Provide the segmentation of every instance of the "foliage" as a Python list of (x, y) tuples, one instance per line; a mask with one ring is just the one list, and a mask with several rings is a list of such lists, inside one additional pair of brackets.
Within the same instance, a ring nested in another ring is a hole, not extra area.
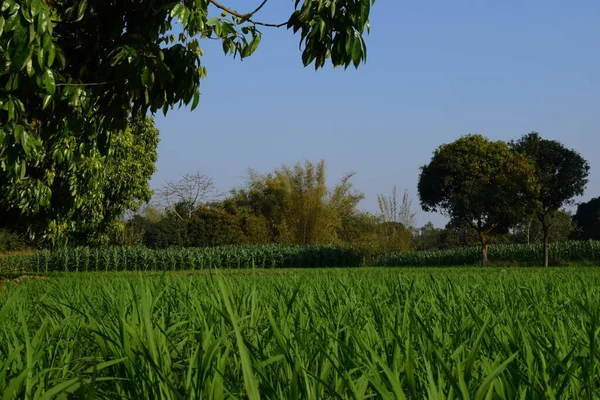
[(246, 242), (245, 234), (236, 218), (232, 215), (222, 210), (206, 207), (198, 208), (187, 222), (186, 220), (186, 235), (187, 245), (193, 247), (210, 247), (237, 244)]
[[(575, 223), (573, 222), (571, 213), (565, 210), (557, 210), (549, 213), (546, 218), (551, 228), (548, 233), (548, 243), (562, 242), (567, 241), (573, 236), (575, 229)], [(515, 243), (527, 244), (532, 243), (543, 243), (543, 228), (539, 219), (534, 218), (515, 225), (511, 230), (511, 240)]]
[(579, 204), (573, 219), (577, 224), (576, 233), (576, 237), (580, 239), (585, 239), (600, 240), (600, 197), (598, 197), (590, 200), (590, 201)]
[[(448, 250), (388, 253), (374, 257), (370, 265), (375, 266), (407, 266), (418, 267), (441, 266), (457, 266), (476, 265), (480, 259), (480, 248), (476, 246), (462, 247)], [(552, 265), (558, 266), (587, 264), (600, 265), (600, 242), (594, 241), (571, 241), (569, 242), (552, 243), (548, 246)], [(489, 255), (494, 265), (517, 266), (530, 266), (539, 265), (539, 261), (544, 253), (544, 246), (540, 244), (525, 245), (519, 244), (497, 244), (489, 246)]]
[(443, 229), (437, 228), (430, 221), (423, 226), (421, 228), (417, 229), (413, 238), (415, 250), (420, 251), (428, 251), (441, 249), (443, 247), (442, 238)]
[(346, 267), (358, 267), (362, 261), (361, 253), (353, 249), (330, 246), (310, 247), (269, 245), (271, 246), (230, 246), (155, 250), (137, 247), (76, 248), (40, 251), (28, 256), (0, 259), (0, 273), (31, 273), (107, 271), (146, 271), (191, 270), (217, 268), (293, 268)]
[(45, 178), (49, 188), (47, 200), (42, 204), (37, 204), (25, 181), (31, 180), (27, 177), (15, 183), (8, 172), (0, 170), (0, 206), (2, 210), (0, 217), (0, 225), (24, 234), (38, 241), (56, 245), (77, 244), (102, 245), (108, 243), (115, 230), (119, 229), (116, 221), (127, 209), (136, 209), (149, 200), (152, 194), (148, 182), (155, 170), (155, 162), (157, 158), (158, 132), (152, 119), (137, 117), (130, 120), (126, 130), (112, 133), (110, 140), (111, 151), (106, 156), (102, 156), (95, 145), (83, 137), (61, 136), (61, 143), (54, 143), (46, 150), (53, 155), (43, 159), (35, 166), (29, 166), (28, 171), (33, 175)]
[(531, 212), (533, 205), (530, 200), (538, 189), (535, 179), (534, 168), (524, 156), (512, 153), (506, 143), (500, 141), (492, 142), (480, 135), (466, 135), (452, 143), (443, 145), (436, 149), (429, 164), (421, 167), (418, 188), (421, 206), (426, 211), (443, 211), (452, 221), (468, 223), (478, 234), (481, 244), (481, 258), (484, 265), (487, 261), (486, 251), (491, 236), (506, 232), (512, 223), (519, 221)]
[[(34, 215), (46, 214), (39, 230), (58, 238), (74, 229), (68, 223), (76, 219), (58, 216), (53, 224), (54, 199), (68, 197), (69, 213), (96, 212), (80, 209), (91, 200), (85, 197), (95, 189), (102, 166), (102, 158), (117, 150), (119, 145), (110, 139), (113, 134), (125, 129), (131, 116), (170, 110), (175, 106), (189, 105), (193, 110), (199, 103), (200, 81), (207, 73), (201, 62), (203, 52), (199, 44), (205, 39), (222, 41), (224, 53), (243, 58), (250, 56), (258, 47), (261, 37), (260, 26), (285, 26), (300, 34), (303, 64), (323, 67), (327, 58), (336, 66), (358, 65), (366, 60), (366, 48), (363, 35), (369, 28), (368, 19), (372, 0), (320, 0), (294, 1), (294, 11), (285, 24), (266, 24), (252, 18), (265, 2), (252, 13), (240, 13), (213, 0), (167, 2), (162, 0), (133, 1), (115, 0), (4, 0), (0, 9), (0, 149), (3, 194), (11, 208)], [(69, 182), (56, 188), (57, 182)]]
[(597, 383), (599, 366), (598, 329), (600, 300), (598, 271), (570, 269), (536, 274), (514, 270), (507, 273), (461, 269), (418, 271), (290, 271), (285, 274), (206, 274), (191, 277), (108, 274), (87, 274), (44, 281), (9, 284), (0, 293), (2, 328), (0, 332), (0, 357), (3, 361), (0, 389), (5, 398), (121, 398), (142, 399), (173, 398), (260, 398), (270, 399), (391, 398), (555, 399), (596, 398), (600, 395)]
[(389, 195), (378, 194), (377, 199), (379, 211), (379, 218), (380, 222), (379, 227), (380, 237), (378, 241), (380, 245), (380, 251), (386, 252), (397, 251), (407, 251), (412, 248), (413, 234), (415, 230), (415, 219), (416, 213), (412, 211), (412, 202), (409, 197), (408, 190), (404, 191), (401, 200), (398, 199), (397, 187), (395, 185)]
[(344, 224), (355, 215), (357, 205), (364, 196), (360, 193), (354, 192), (350, 180), (353, 174), (347, 174), (333, 188), (327, 188), (325, 164), (323, 160), (316, 164), (307, 160), (304, 164), (298, 163), (291, 167), (285, 165), (268, 174), (262, 175), (251, 172), (245, 187), (233, 191), (231, 197), (225, 201), (225, 208), (246, 210), (255, 215), (264, 217), (267, 221), (272, 242), (283, 244), (314, 245), (325, 245), (339, 243)]
[[(510, 144), (512, 150), (532, 161), (535, 167), (536, 179), (541, 189), (531, 198), (536, 202), (538, 207), (535, 214), (541, 224), (543, 244), (547, 245), (553, 221), (552, 215), (565, 205), (572, 204), (573, 196), (582, 195), (587, 184), (590, 166), (586, 160), (576, 151), (566, 148), (558, 141), (542, 139), (538, 133), (533, 132), (524, 136), (517, 141)], [(544, 265), (548, 266), (548, 255), (546, 250), (544, 257)]]
[(26, 250), (29, 246), (25, 239), (21, 236), (9, 231), (5, 229), (0, 229), (0, 253), (12, 252)]

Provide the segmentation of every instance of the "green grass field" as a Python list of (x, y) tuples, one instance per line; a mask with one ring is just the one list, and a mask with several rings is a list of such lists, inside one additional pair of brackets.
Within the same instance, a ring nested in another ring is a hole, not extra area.
[(395, 268), (238, 270), (155, 273), (122, 272), (53, 274), (46, 279), (3, 283), (0, 287), (0, 399), (108, 398), (153, 399), (257, 398), (282, 399), (361, 399), (365, 398), (464, 399), (591, 399), (599, 397), (600, 270), (594, 268), (528, 269), (484, 269), (472, 268), (416, 269)]

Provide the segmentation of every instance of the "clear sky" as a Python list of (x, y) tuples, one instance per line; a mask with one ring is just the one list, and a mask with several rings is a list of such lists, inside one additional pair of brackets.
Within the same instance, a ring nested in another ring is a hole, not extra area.
[[(285, 29), (263, 29), (263, 40), (255, 54), (242, 62), (224, 56), (217, 42), (204, 41), (204, 62), (209, 74), (202, 84), (200, 106), (193, 112), (183, 108), (155, 118), (161, 133), (157, 171), (151, 182), (155, 189), (187, 172), (198, 170), (214, 177), (220, 192), (241, 184), (248, 167), (265, 173), (284, 163), (292, 164), (298, 161), (325, 159), (331, 184), (347, 171), (355, 171), (354, 186), (367, 196), (360, 206), (363, 210), (376, 211), (376, 193), (389, 192), (394, 184), (411, 192), (419, 226), (430, 220), (439, 226), (445, 222), (441, 216), (420, 212), (416, 191), (419, 166), (428, 163), (435, 148), (468, 133), (481, 133), (494, 140), (509, 140), (535, 130), (545, 138), (556, 139), (580, 152), (591, 164), (590, 182), (582, 201), (600, 195), (600, 0), (490, 0), (422, 1), (378, 0), (371, 10), (371, 34), (367, 37), (368, 61), (357, 70), (328, 67), (318, 71), (302, 66), (297, 37)], [(292, 10), (294, 0), (270, 0), (260, 14), (260, 19), (272, 22), (283, 22)], [(250, 0), (221, 0), (246, 13), (256, 6)]]

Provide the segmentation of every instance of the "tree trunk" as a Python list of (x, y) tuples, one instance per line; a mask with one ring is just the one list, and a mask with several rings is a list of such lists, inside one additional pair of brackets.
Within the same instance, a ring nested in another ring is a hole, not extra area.
[(548, 267), (549, 263), (549, 248), (548, 244), (549, 228), (544, 226), (543, 231), (543, 237), (544, 257), (544, 267)]
[(527, 239), (527, 243), (529, 246), (530, 242), (530, 235), (532, 222), (531, 218), (528, 222), (527, 231), (527, 236), (526, 234)]
[(487, 266), (488, 260), (488, 246), (487, 242), (483, 236), (480, 236), (481, 248), (481, 265), (483, 266)]

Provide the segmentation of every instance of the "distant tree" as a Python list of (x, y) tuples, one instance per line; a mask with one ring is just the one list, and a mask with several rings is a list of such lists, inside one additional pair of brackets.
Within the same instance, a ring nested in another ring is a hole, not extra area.
[(246, 243), (246, 237), (235, 216), (220, 209), (205, 207), (200, 207), (186, 222), (186, 237), (187, 245), (191, 247), (210, 247)]
[(439, 250), (442, 246), (442, 234), (443, 230), (435, 227), (432, 222), (429, 222), (423, 226), (416, 231), (414, 238), (414, 246), (416, 250), (420, 251)]
[(536, 194), (538, 188), (535, 178), (534, 168), (525, 157), (511, 152), (507, 144), (501, 141), (493, 142), (480, 135), (466, 135), (452, 143), (443, 145), (436, 149), (429, 164), (421, 167), (421, 173), (419, 177), (418, 188), (421, 205), (424, 211), (441, 211), (453, 221), (467, 223), (478, 235), (481, 248), (481, 263), (487, 265), (487, 251), (491, 236), (506, 232), (511, 224), (522, 219), (531, 212), (532, 207), (529, 199)]
[[(559, 210), (550, 213), (546, 218), (550, 221), (551, 227), (547, 239), (548, 243), (564, 242), (570, 239), (575, 231), (575, 224), (572, 219), (572, 214), (565, 210)], [(543, 244), (544, 238), (543, 228), (541, 223), (538, 218), (529, 219), (514, 225), (511, 230), (511, 241), (514, 243), (529, 244), (538, 243)]]
[(233, 190), (229, 202), (235, 203), (237, 208), (248, 209), (252, 214), (262, 216), (266, 219), (272, 241), (283, 244), (320, 245), (338, 242), (345, 222), (356, 212), (357, 205), (364, 196), (354, 191), (350, 180), (354, 174), (347, 174), (333, 187), (327, 187), (325, 164), (323, 160), (316, 164), (308, 161), (304, 163), (297, 163), (292, 167), (285, 165), (268, 174), (262, 175), (250, 171), (245, 187)]
[(548, 246), (550, 231), (555, 220), (551, 216), (562, 207), (572, 203), (574, 197), (583, 193), (587, 184), (590, 166), (587, 161), (577, 152), (567, 148), (557, 141), (544, 139), (535, 131), (524, 136), (515, 142), (511, 142), (510, 146), (513, 151), (526, 157), (531, 160), (535, 167), (536, 176), (540, 189), (532, 198), (538, 205), (535, 215), (542, 226), (542, 240), (544, 247), (544, 266), (548, 266)]
[(578, 204), (577, 210), (573, 217), (574, 222), (576, 222), (576, 232), (575, 234), (577, 239), (590, 240), (600, 240), (600, 197), (597, 197), (585, 202)]
[(412, 209), (412, 201), (409, 196), (408, 190), (405, 190), (400, 200), (397, 191), (397, 186), (394, 185), (390, 194), (378, 194), (377, 197), (379, 212), (379, 228), (381, 235), (380, 239), (383, 251), (406, 251), (411, 249), (412, 245), (413, 234), (415, 230), (415, 220), (416, 214)]
[(180, 180), (166, 182), (165, 186), (158, 191), (157, 196), (157, 201), (167, 210), (172, 213), (181, 220), (189, 219), (199, 208), (203, 207), (206, 203), (215, 199), (218, 195), (214, 181), (211, 177), (198, 171), (184, 174)]

